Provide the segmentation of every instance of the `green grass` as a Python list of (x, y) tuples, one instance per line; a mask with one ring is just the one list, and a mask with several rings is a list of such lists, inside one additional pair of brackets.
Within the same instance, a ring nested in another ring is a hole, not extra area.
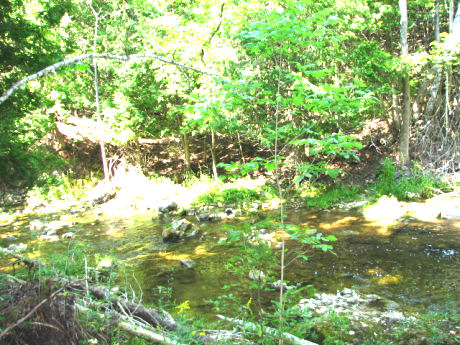
[(342, 184), (338, 184), (330, 187), (329, 188), (325, 186), (320, 184), (310, 185), (302, 190), (300, 194), (303, 199), (304, 197), (307, 206), (313, 208), (319, 208), (326, 209), (337, 205), (341, 203), (346, 203), (354, 201), (361, 199), (361, 192), (360, 188), (353, 186), (347, 186)]
[(421, 168), (420, 166), (416, 165), (411, 169), (410, 174), (405, 174), (399, 171), (395, 164), (387, 157), (380, 169), (379, 168), (377, 182), (375, 188), (379, 196), (386, 195), (393, 196), (400, 200), (410, 200), (425, 199), (433, 197), (437, 191), (449, 191), (451, 186)]

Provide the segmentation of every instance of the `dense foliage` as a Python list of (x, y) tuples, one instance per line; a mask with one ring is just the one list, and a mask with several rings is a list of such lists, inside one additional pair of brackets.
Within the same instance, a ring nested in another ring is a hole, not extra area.
[[(94, 84), (95, 69), (89, 59), (76, 62), (29, 83), (1, 104), (0, 172), (3, 186), (36, 183), (44, 171), (60, 168), (58, 152), (65, 150), (72, 151), (79, 140), (88, 146), (100, 139), (112, 145), (109, 154), (114, 163), (121, 156), (147, 171), (146, 157), (138, 143), (145, 139), (179, 138), (188, 169), (207, 172), (211, 171), (211, 162), (206, 153), (210, 149), (213, 166), (226, 159), (215, 152), (238, 140), (242, 163), (253, 154), (244, 147), (259, 147), (267, 160), (272, 159), (276, 130), (278, 134), (277, 144), (292, 179), (302, 180), (321, 175), (338, 176), (340, 172), (330, 165), (336, 159), (357, 158), (355, 151), (363, 147), (353, 135), (366, 130), (369, 121), (385, 120), (392, 130), (393, 142), (397, 142), (400, 128), (401, 78), (408, 74), (411, 79), (413, 117), (411, 147), (412, 157), (442, 172), (456, 170), (458, 163), (458, 49), (458, 42), (453, 38), (458, 30), (458, 16), (451, 23), (449, 13), (459, 9), (454, 2), (445, 3), (423, 0), (409, 2), (409, 54), (404, 60), (399, 58), (399, 10), (397, 1), (346, 1), (330, 0), (319, 3), (306, 0), (261, 2), (244, 0), (221, 3), (213, 0), (201, 1), (53, 1), (3, 1), (0, 9), (1, 27), (1, 92), (6, 91), (16, 81), (65, 58), (95, 52), (122, 56), (139, 53), (153, 54), (173, 61), (169, 63), (150, 57), (126, 61), (98, 59), (99, 94), (103, 124), (97, 125), (98, 131), (78, 137), (63, 137), (59, 125), (77, 119), (96, 120), (96, 102)], [(82, 162), (82, 156), (75, 154), (71, 165)], [(95, 169), (93, 162), (87, 161), (88, 169)]]

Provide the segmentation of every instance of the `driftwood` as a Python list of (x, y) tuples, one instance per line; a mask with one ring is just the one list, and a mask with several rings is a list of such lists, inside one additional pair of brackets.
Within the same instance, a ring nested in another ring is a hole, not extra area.
[[(261, 326), (264, 332), (273, 336), (284, 339), (289, 342), (296, 345), (317, 345), (319, 344), (306, 340), (302, 339), (289, 333), (284, 332), (280, 332), (276, 329), (265, 326)], [(260, 326), (255, 324), (251, 322), (241, 320), (233, 318), (229, 318), (221, 315), (217, 315), (218, 318), (225, 321), (230, 323), (235, 324), (247, 330), (251, 331), (255, 331), (260, 330)]]
[(127, 55), (119, 55), (99, 53), (94, 53), (90, 54), (86, 54), (63, 60), (47, 67), (32, 75), (30, 75), (13, 84), (0, 98), (0, 104), (10, 97), (11, 95), (28, 82), (36, 79), (47, 74), (54, 73), (60, 68), (80, 62), (84, 60), (93, 59), (107, 59), (127, 62), (131, 60), (146, 59), (155, 59), (165, 63), (174, 65), (182, 70), (191, 70), (199, 73), (217, 77), (221, 77), (217, 74), (202, 70), (176, 62), (176, 61), (154, 54), (143, 53)]

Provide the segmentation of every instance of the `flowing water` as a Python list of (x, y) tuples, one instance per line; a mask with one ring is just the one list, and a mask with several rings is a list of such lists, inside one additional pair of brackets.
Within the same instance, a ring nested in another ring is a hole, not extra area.
[[(364, 293), (373, 293), (398, 303), (403, 311), (419, 311), (426, 308), (433, 309), (454, 308), (460, 312), (460, 221), (437, 219), (428, 223), (409, 218), (382, 225), (368, 220), (361, 211), (315, 211), (301, 210), (288, 210), (286, 222), (296, 224), (306, 228), (314, 228), (326, 235), (334, 234), (339, 240), (333, 244), (335, 254), (313, 251), (308, 261), (297, 260), (287, 268), (287, 280), (304, 285), (311, 284), (320, 292), (335, 292), (348, 287)], [(69, 231), (75, 234), (74, 239), (51, 242), (37, 239), (38, 232), (29, 231), (30, 215), (14, 223), (2, 222), (0, 229), (0, 246), (7, 247), (12, 244), (25, 243), (31, 248), (37, 249), (40, 256), (59, 253), (72, 247), (77, 243), (84, 244), (90, 252), (99, 257), (110, 256), (122, 264), (124, 274), (120, 279), (129, 283), (137, 291), (142, 290), (142, 299), (146, 302), (157, 303), (159, 286), (170, 292), (169, 298), (180, 304), (188, 300), (193, 311), (205, 315), (211, 313), (210, 303), (205, 302), (230, 291), (222, 291), (223, 286), (241, 278), (230, 274), (225, 267), (230, 256), (235, 254), (235, 249), (219, 245), (219, 240), (227, 235), (222, 223), (199, 223), (201, 235), (175, 243), (163, 243), (160, 233), (169, 220), (146, 217), (135, 217), (128, 219), (110, 219), (96, 223), (80, 215), (70, 228), (57, 230), (58, 235)], [(180, 260), (193, 259), (197, 265), (191, 270), (181, 266)], [(235, 227), (244, 222), (251, 222), (249, 218), (232, 221)], [(232, 291), (244, 295), (246, 291)]]

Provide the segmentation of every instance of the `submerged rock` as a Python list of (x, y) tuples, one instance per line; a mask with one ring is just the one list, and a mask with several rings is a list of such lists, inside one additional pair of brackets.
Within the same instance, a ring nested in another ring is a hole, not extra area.
[(209, 220), (209, 216), (211, 215), (204, 213), (206, 214), (200, 214), (198, 218), (198, 219), (200, 222), (204, 222)]
[(196, 264), (196, 262), (194, 260), (190, 259), (183, 259), (185, 260), (181, 260), (180, 262), (182, 266), (188, 269), (192, 269)]
[(209, 221), (219, 221), (227, 218), (227, 213), (223, 212), (219, 212), (217, 213), (213, 213), (209, 215), (208, 220)]
[(209, 213), (200, 214), (198, 218), (199, 221), (202, 222), (208, 221), (210, 222), (219, 221), (227, 218), (228, 216), (228, 214), (224, 212), (215, 212), (217, 213), (213, 213), (207, 214)]

